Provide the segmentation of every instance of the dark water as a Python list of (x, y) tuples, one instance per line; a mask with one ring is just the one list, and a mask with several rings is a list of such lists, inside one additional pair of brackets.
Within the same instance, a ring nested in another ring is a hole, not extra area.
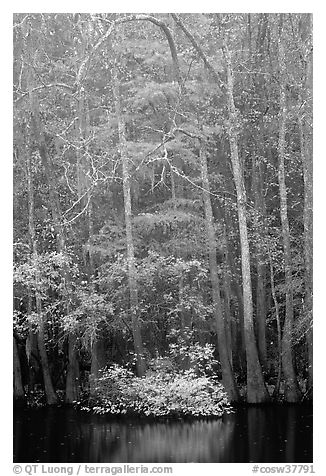
[(15, 410), (14, 421), (14, 462), (70, 463), (75, 462), (103, 463), (124, 462), (144, 463), (221, 462), (280, 462), (297, 463), (312, 462), (312, 407), (293, 406), (291, 407), (243, 408), (237, 409), (235, 413), (213, 421), (201, 421), (184, 422), (180, 421), (158, 422), (151, 422), (135, 420), (114, 421), (105, 416), (98, 416), (66, 409)]

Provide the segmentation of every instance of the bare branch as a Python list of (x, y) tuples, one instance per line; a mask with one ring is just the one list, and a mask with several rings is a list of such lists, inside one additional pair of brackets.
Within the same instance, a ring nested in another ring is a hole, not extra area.
[[(70, 225), (72, 223), (87, 210), (88, 206), (89, 206), (90, 200), (91, 197), (89, 196), (86, 204), (82, 210), (70, 220), (63, 223), (64, 226)], [(83, 197), (85, 195), (84, 193)], [(77, 201), (76, 203), (78, 203)]]
[[(65, 211), (62, 215), (64, 217), (68, 213), (87, 195), (88, 195), (91, 190), (94, 186), (94, 184), (92, 184), (76, 201), (72, 204), (70, 208)], [(77, 216), (78, 216), (81, 214), (79, 213)], [(74, 220), (73, 218), (72, 222)], [(65, 223), (66, 224), (69, 222)], [(89, 197), (90, 199), (90, 196)]]
[(21, 96), (14, 101), (16, 103), (20, 101), (31, 93), (35, 92), (36, 91), (48, 88), (57, 87), (69, 90), (71, 92), (75, 91), (73, 90), (75, 89), (66, 84), (62, 83), (53, 83), (51, 84), (44, 84), (33, 88), (31, 91), (23, 92)]
[(178, 15), (174, 13), (171, 13), (172, 18), (174, 19), (176, 23), (181, 29), (187, 37), (197, 52), (200, 57), (203, 61), (206, 67), (210, 72), (215, 80), (218, 84), (223, 91), (225, 88), (224, 83), (220, 77), (220, 74), (216, 71), (214, 67), (208, 59), (202, 48), (194, 37), (191, 33), (186, 27)]
[(14, 29), (19, 27), (22, 26), (22, 25), (29, 16), (29, 14), (27, 14), (22, 20), (21, 22), (17, 23), (16, 22), (13, 26)]
[[(77, 84), (80, 85), (84, 78), (87, 67), (90, 61), (94, 54), (112, 34), (116, 26), (116, 25), (132, 21), (148, 21), (154, 24), (160, 28), (164, 33), (168, 41), (175, 72), (175, 75), (180, 87), (181, 91), (185, 90), (180, 70), (176, 47), (170, 30), (166, 24), (162, 21), (150, 15), (137, 14), (135, 15), (131, 15), (118, 18), (109, 24), (110, 26), (103, 36), (102, 36), (94, 46), (87, 57), (85, 58), (80, 67), (77, 76)], [(107, 20), (101, 18), (102, 22)]]
[(65, 176), (67, 185), (69, 189), (72, 194), (75, 194), (75, 192), (70, 185), (68, 176), (67, 175), (68, 170), (70, 168), (70, 164), (68, 164), (68, 169), (65, 164), (63, 164), (63, 166), (65, 170)]

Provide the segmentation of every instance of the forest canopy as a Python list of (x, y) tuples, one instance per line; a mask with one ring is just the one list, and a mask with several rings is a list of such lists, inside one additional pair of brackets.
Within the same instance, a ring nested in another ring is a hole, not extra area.
[[(56, 404), (62, 395), (67, 404), (80, 401), (83, 394), (98, 395), (117, 372), (146, 394), (143, 379), (160, 392), (174, 382), (206, 390), (217, 377), (231, 402), (244, 398), (251, 404), (277, 399), (295, 403), (311, 397), (313, 381), (312, 360), (312, 16), (308, 14), (222, 14), (218, 13), (168, 14), (14, 14), (13, 100), (14, 104), (14, 398), (21, 401), (41, 388), (47, 404)], [(225, 397), (222, 389), (216, 401)]]

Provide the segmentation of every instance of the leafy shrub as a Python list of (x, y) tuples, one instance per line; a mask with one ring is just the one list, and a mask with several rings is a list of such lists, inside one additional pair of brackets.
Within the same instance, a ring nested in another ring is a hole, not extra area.
[(193, 369), (185, 371), (174, 371), (164, 369), (149, 373), (143, 378), (137, 377), (127, 369), (116, 364), (102, 371), (101, 377), (97, 380), (95, 395), (89, 403), (88, 407), (82, 407), (86, 409), (90, 409), (96, 413), (125, 414), (132, 414), (157, 417), (166, 416), (220, 416), (230, 408), (224, 389), (215, 377), (198, 376)]
[(187, 337), (182, 336), (180, 330), (172, 330), (169, 335), (170, 340), (172, 336), (176, 337), (176, 341), (173, 343), (171, 342), (169, 346), (169, 356), (175, 367), (180, 366), (180, 362), (186, 355), (190, 362), (191, 368), (195, 370), (198, 376), (205, 376), (214, 375), (219, 365), (218, 361), (214, 357), (214, 346), (210, 344), (201, 345), (197, 342), (193, 340), (193, 334), (190, 330), (181, 332)]

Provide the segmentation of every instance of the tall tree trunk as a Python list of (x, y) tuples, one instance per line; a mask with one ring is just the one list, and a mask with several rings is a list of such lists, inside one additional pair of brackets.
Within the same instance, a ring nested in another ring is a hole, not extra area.
[[(267, 258), (264, 249), (264, 244), (266, 236), (265, 222), (266, 214), (266, 208), (263, 190), (264, 178), (263, 174), (264, 166), (259, 157), (264, 155), (263, 147), (266, 142), (263, 133), (264, 129), (263, 124), (256, 123), (257, 137), (255, 141), (257, 153), (253, 152), (252, 171), (253, 199), (255, 208), (254, 223), (257, 237), (256, 241), (255, 260), (257, 280), (256, 293), (256, 319), (257, 339), (260, 362), (264, 370), (268, 370), (266, 336), (267, 300), (266, 286), (267, 274)], [(268, 96), (267, 91), (266, 76), (261, 74), (264, 70), (264, 58), (266, 58), (266, 42), (269, 23), (269, 16), (264, 13), (257, 15), (257, 34), (255, 43), (250, 58), (250, 69), (257, 72), (254, 75), (250, 74), (248, 79), (252, 82), (252, 87), (256, 94)], [(262, 103), (261, 108), (266, 106)], [(260, 109), (260, 113), (264, 112)]]
[(35, 262), (36, 270), (35, 274), (36, 288), (35, 292), (36, 310), (38, 318), (37, 343), (41, 362), (45, 395), (48, 404), (52, 405), (57, 403), (57, 398), (53, 387), (45, 344), (45, 328), (42, 310), (42, 302), (38, 287), (39, 283), (38, 260), (37, 239), (36, 236), (34, 218), (34, 196), (30, 154), (27, 152), (26, 164), (27, 176), (28, 198), (29, 224), (29, 234), (33, 258)]
[[(88, 233), (88, 244), (90, 244), (94, 233), (93, 226), (93, 210), (91, 192), (91, 178), (90, 180), (91, 170), (90, 161), (85, 154), (87, 151), (87, 146), (85, 146), (85, 142), (89, 133), (89, 114), (86, 100), (84, 87), (80, 85), (78, 93), (77, 108), (76, 140), (79, 145), (76, 152), (77, 158), (77, 184), (78, 196), (80, 203), (81, 211), (86, 208), (86, 217)], [(104, 339), (102, 335), (104, 329), (99, 329), (90, 345), (91, 359), (90, 393), (94, 395), (96, 379), (99, 377), (99, 370), (105, 366), (105, 356)], [(93, 254), (90, 246), (86, 246), (87, 251), (85, 261), (89, 282), (94, 271)], [(81, 48), (81, 57), (85, 57), (86, 46), (84, 41), (78, 48)], [(83, 36), (82, 30), (80, 35)]]
[(246, 355), (245, 338), (244, 325), (243, 302), (243, 296), (241, 286), (237, 278), (238, 274), (235, 263), (235, 259), (232, 240), (230, 240), (230, 235), (231, 237), (233, 232), (232, 229), (231, 220), (228, 212), (227, 207), (224, 207), (225, 225), (225, 236), (227, 264), (230, 270), (231, 274), (233, 278), (232, 285), (238, 304), (238, 341), (237, 350), (235, 354), (238, 358), (241, 369), (246, 368)]
[[(191, 342), (191, 327), (192, 325), (190, 312), (185, 309), (184, 302), (184, 279), (181, 273), (179, 280), (179, 297), (179, 303), (180, 309), (179, 313), (180, 317), (180, 324), (181, 336), (183, 340), (182, 346), (189, 346)], [(180, 364), (182, 369), (186, 370), (190, 368), (191, 364), (190, 359), (188, 355), (181, 355), (180, 360)]]
[[(185, 307), (184, 304), (185, 297), (184, 296), (184, 277), (181, 269), (181, 272), (178, 283), (178, 289), (179, 309), (180, 325), (181, 337), (183, 341), (182, 345), (189, 346), (191, 343), (192, 319), (191, 314)], [(175, 177), (175, 173), (173, 170), (172, 164), (170, 162), (171, 195), (173, 209), (177, 210), (176, 209), (176, 194)], [(183, 370), (187, 370), (191, 367), (191, 363), (189, 355), (185, 354), (180, 356), (180, 365)], [(177, 250), (177, 257), (182, 259), (182, 251), (180, 254), (180, 250)]]
[(216, 324), (218, 343), (218, 350), (222, 373), (222, 382), (226, 390), (231, 401), (238, 401), (239, 395), (233, 373), (228, 346), (228, 335), (222, 309), (222, 305), (220, 293), (220, 286), (217, 265), (217, 259), (216, 240), (210, 194), (210, 189), (208, 175), (206, 152), (200, 147), (200, 152), (201, 173), (205, 214), (205, 221), (209, 259), (210, 273), (210, 277), (212, 289), (212, 295), (214, 314)]
[(270, 272), (271, 292), (274, 304), (275, 310), (275, 314), (277, 329), (278, 354), (277, 377), (276, 383), (273, 394), (273, 397), (278, 397), (280, 388), (282, 368), (282, 343), (281, 324), (280, 319), (279, 306), (276, 294), (274, 275), (273, 263), (272, 256), (269, 249), (269, 258)]
[(217, 207), (216, 209), (217, 215), (216, 220), (224, 223), (223, 228), (224, 252), (224, 260), (222, 272), (222, 283), (224, 311), (224, 317), (227, 340), (227, 345), (229, 353), (229, 357), (232, 369), (233, 369), (233, 357), (237, 352), (237, 326), (236, 319), (232, 317), (231, 304), (231, 278), (232, 274), (230, 265), (229, 246), (227, 234), (228, 225), (227, 222), (227, 218), (223, 212), (224, 211), (222, 207)]
[[(234, 343), (233, 334), (234, 336), (233, 327), (233, 323), (231, 315), (231, 287), (230, 272), (226, 264), (223, 272), (223, 281), (224, 303), (224, 309), (225, 323), (227, 342), (226, 342), (229, 353), (229, 358), (232, 369), (233, 367), (233, 349), (235, 348)], [(226, 257), (226, 262), (228, 262), (228, 257)]]
[(66, 380), (66, 384), (65, 401), (67, 404), (71, 404), (77, 401), (79, 397), (80, 392), (79, 383), (79, 374), (80, 376), (79, 362), (77, 358), (77, 337), (75, 333), (70, 333), (68, 337), (68, 362)]
[(21, 367), (16, 339), (17, 338), (13, 337), (13, 383), (14, 395), (14, 399), (17, 403), (21, 403), (25, 401), (25, 396), (24, 389), (22, 381)]
[(238, 153), (237, 132), (239, 125), (233, 95), (233, 75), (230, 54), (225, 41), (223, 47), (227, 70), (227, 100), (229, 116), (229, 123), (228, 130), (230, 146), (232, 168), (236, 189), (241, 251), (243, 290), (244, 316), (245, 339), (247, 362), (247, 401), (250, 403), (261, 403), (269, 400), (269, 395), (265, 385), (261, 365), (259, 359), (255, 338), (253, 318), (253, 309), (249, 246), (246, 211), (246, 195), (242, 167)]
[[(90, 392), (92, 396), (95, 392), (96, 382), (100, 375), (99, 370), (105, 367), (106, 363), (105, 335), (104, 326), (100, 325), (93, 340), (90, 345), (91, 347), (91, 364), (90, 387)], [(89, 251), (88, 275), (90, 280), (94, 270), (92, 254), (91, 249)], [(89, 230), (89, 239), (91, 239), (93, 233), (91, 208), (89, 208), (88, 218)]]
[(301, 33), (303, 44), (301, 48), (304, 60), (303, 85), (302, 89), (303, 93), (302, 102), (304, 114), (299, 116), (300, 141), (304, 183), (304, 211), (303, 215), (304, 233), (305, 284), (305, 290), (304, 311), (307, 317), (308, 323), (308, 329), (306, 335), (306, 339), (308, 351), (308, 383), (310, 390), (313, 385), (313, 343), (312, 322), (313, 300), (313, 133), (312, 129), (313, 125), (313, 107), (312, 103), (313, 91), (313, 74), (312, 51), (312, 14), (306, 14), (301, 25), (302, 32)]
[(95, 384), (96, 380), (100, 375), (100, 369), (104, 368), (106, 364), (105, 350), (105, 342), (103, 338), (95, 338), (91, 345), (91, 373), (90, 390), (91, 396), (95, 391)]
[(279, 107), (280, 105), (279, 118), (280, 122), (279, 129), (278, 152), (278, 176), (280, 203), (280, 209), (284, 256), (284, 265), (286, 296), (286, 302), (285, 317), (282, 340), (282, 364), (285, 381), (285, 398), (287, 402), (296, 402), (300, 400), (301, 394), (297, 381), (294, 365), (294, 360), (292, 346), (292, 338), (294, 314), (293, 305), (292, 276), (292, 264), (290, 242), (290, 232), (287, 205), (287, 195), (285, 179), (285, 168), (286, 146), (285, 133), (286, 135), (286, 117), (287, 113), (286, 108), (285, 71), (285, 54), (282, 36), (282, 32), (280, 32), (278, 44), (279, 46), (278, 50), (280, 71), (280, 92)]
[(262, 186), (262, 182), (260, 166), (257, 162), (256, 156), (254, 157), (252, 167), (252, 184), (255, 208), (254, 221), (254, 226), (257, 237), (256, 240), (256, 267), (257, 275), (256, 298), (256, 316), (258, 348), (260, 361), (263, 368), (267, 371), (267, 359), (266, 336), (266, 266), (264, 261), (264, 257), (262, 241), (264, 237), (264, 231), (261, 223), (265, 215), (265, 207)]
[(116, 64), (113, 68), (113, 87), (115, 103), (115, 107), (118, 123), (119, 147), (122, 164), (123, 184), (124, 207), (127, 251), (128, 273), (128, 278), (130, 298), (130, 309), (134, 346), (137, 362), (137, 372), (139, 376), (144, 376), (146, 369), (146, 365), (144, 355), (144, 350), (142, 341), (140, 324), (138, 316), (138, 291), (133, 238), (132, 227), (132, 219), (131, 198), (129, 166), (127, 152), (127, 144), (125, 134), (125, 125), (122, 114), (120, 103), (120, 97)]
[[(264, 181), (263, 174), (263, 167), (259, 157), (264, 154), (263, 150), (264, 138), (262, 125), (258, 125), (260, 129), (257, 133), (257, 139), (256, 150), (253, 154), (252, 167), (252, 183), (254, 204), (255, 208), (254, 221), (254, 225), (257, 237), (256, 242), (256, 272), (257, 276), (256, 297), (256, 322), (258, 346), (259, 356), (261, 364), (264, 370), (268, 370), (266, 338), (266, 319), (267, 315), (266, 296), (266, 280), (267, 272), (265, 260), (266, 261), (263, 242), (266, 234), (264, 223), (266, 215), (266, 209), (263, 191), (263, 185)], [(253, 82), (252, 85), (253, 89), (259, 94), (265, 90), (266, 93), (266, 80), (264, 74), (259, 74), (264, 69), (265, 47), (265, 42), (268, 25), (268, 15), (264, 14), (258, 14), (257, 23), (258, 28), (254, 51), (250, 56), (251, 64), (251, 69), (257, 72), (255, 75), (249, 75)]]
[[(31, 393), (34, 389), (38, 374), (40, 369), (38, 357), (39, 355), (38, 350), (37, 339), (37, 335), (33, 329), (31, 324), (29, 324), (29, 328), (28, 335), (26, 340), (25, 347), (26, 354), (28, 366), (28, 389)], [(31, 314), (33, 307), (33, 303), (32, 294), (30, 289), (28, 289), (28, 297), (27, 310), (28, 314)], [(33, 247), (32, 244), (30, 239), (30, 248), (32, 251)]]
[(267, 356), (266, 335), (266, 268), (265, 264), (262, 259), (260, 254), (258, 254), (257, 259), (257, 286), (256, 309), (257, 334), (258, 340), (258, 348), (260, 360), (262, 366), (266, 371), (268, 368)]
[(313, 189), (313, 185), (312, 139), (309, 132), (305, 134), (304, 130), (311, 126), (303, 125), (301, 118), (299, 121), (301, 149), (301, 154), (303, 166), (304, 188), (304, 209), (303, 214), (304, 236), (305, 285), (304, 306), (304, 311), (307, 322), (306, 340), (308, 353), (308, 385), (310, 389), (313, 387), (313, 339), (312, 324), (313, 302)]
[(176, 191), (175, 176), (175, 172), (174, 172), (172, 167), (170, 163), (170, 170), (171, 188), (171, 196), (173, 204), (173, 208), (176, 209)]
[(312, 184), (313, 179), (312, 148), (312, 138), (306, 138), (304, 170), (305, 198), (304, 196), (304, 246), (305, 268), (305, 292), (304, 311), (306, 314), (308, 322), (308, 327), (306, 335), (306, 339), (308, 350), (308, 373), (309, 377), (308, 384), (311, 389), (313, 385), (313, 337), (312, 324), (313, 302), (313, 188)]
[[(61, 219), (61, 209), (58, 197), (56, 184), (52, 168), (51, 160), (48, 155), (47, 147), (42, 123), (40, 117), (38, 100), (35, 94), (30, 92), (30, 100), (35, 141), (35, 143), (38, 149), (47, 180), (52, 217), (54, 228), (56, 233), (57, 249), (59, 253), (66, 253), (65, 235)], [(66, 383), (66, 393), (65, 397), (66, 403), (72, 403), (78, 398), (79, 392), (79, 365), (76, 353), (76, 337), (72, 332), (68, 337), (68, 363)], [(69, 281), (69, 275), (66, 269), (63, 277), (65, 284), (65, 289), (67, 293), (67, 285)], [(68, 298), (66, 301), (66, 312), (69, 312)], [(29, 78), (29, 90), (31, 91), (31, 83)]]

